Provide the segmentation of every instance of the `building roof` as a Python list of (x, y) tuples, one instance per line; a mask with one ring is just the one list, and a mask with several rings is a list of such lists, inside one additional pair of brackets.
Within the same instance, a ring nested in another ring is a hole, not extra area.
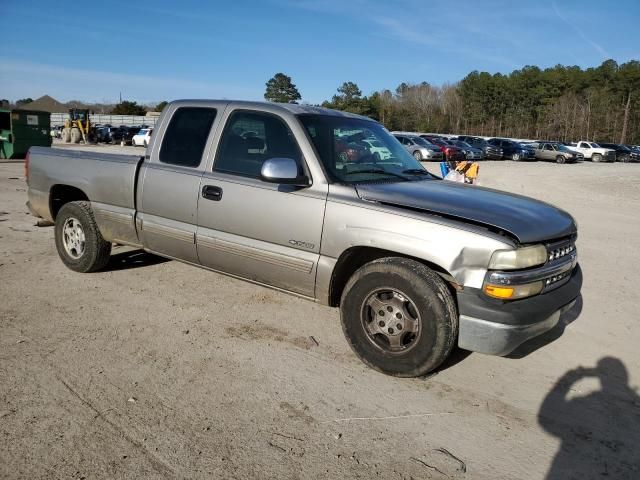
[(58, 113), (65, 112), (69, 109), (66, 105), (60, 102), (48, 95), (44, 95), (30, 103), (18, 106), (20, 110), (31, 110), (42, 111), (52, 113)]

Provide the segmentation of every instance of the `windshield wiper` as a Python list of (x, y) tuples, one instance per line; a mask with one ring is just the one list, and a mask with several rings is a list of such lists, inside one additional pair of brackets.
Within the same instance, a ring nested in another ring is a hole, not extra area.
[(407, 169), (402, 171), (402, 173), (409, 174), (424, 175), (433, 176), (431, 173), (426, 170), (417, 168), (412, 168), (414, 169)]
[(365, 169), (361, 170), (357, 170), (346, 172), (346, 175), (357, 174), (364, 174), (368, 173), (379, 174), (383, 174), (388, 175), (408, 181), (409, 179), (402, 175), (382, 169)]

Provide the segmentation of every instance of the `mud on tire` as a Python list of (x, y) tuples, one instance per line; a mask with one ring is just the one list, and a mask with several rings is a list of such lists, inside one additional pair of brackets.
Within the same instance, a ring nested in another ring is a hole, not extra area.
[(353, 351), (366, 364), (382, 373), (402, 377), (421, 376), (437, 368), (448, 356), (455, 345), (458, 332), (458, 321), (456, 305), (447, 285), (435, 272), (417, 261), (400, 257), (388, 257), (368, 263), (355, 272), (345, 286), (341, 300), (341, 318), (343, 331)]

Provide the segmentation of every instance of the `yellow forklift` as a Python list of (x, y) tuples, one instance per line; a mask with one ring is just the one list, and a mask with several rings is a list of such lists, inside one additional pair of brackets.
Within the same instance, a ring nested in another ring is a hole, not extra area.
[(87, 109), (77, 109), (73, 108), (69, 110), (69, 118), (65, 122), (61, 135), (62, 140), (66, 143), (78, 143), (82, 140), (85, 144), (90, 143), (95, 143), (96, 139), (96, 133), (95, 128), (92, 124), (89, 117), (90, 111)]

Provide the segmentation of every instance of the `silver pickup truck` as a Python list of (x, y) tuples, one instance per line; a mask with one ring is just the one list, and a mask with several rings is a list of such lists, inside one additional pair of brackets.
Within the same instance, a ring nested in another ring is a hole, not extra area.
[[(543, 202), (490, 189), (444, 181), (426, 171), (384, 127), (366, 117), (304, 105), (230, 101), (183, 100), (170, 103), (163, 111), (144, 157), (32, 147), (27, 160), (28, 204), (34, 215), (55, 223), (56, 248), (65, 265), (77, 272), (94, 272), (108, 264), (112, 243), (124, 244), (290, 293), (340, 309), (343, 332), (354, 352), (368, 365), (384, 373), (400, 376), (420, 376), (438, 367), (455, 347), (504, 356), (528, 339), (551, 329), (579, 295), (582, 279), (576, 256), (577, 225), (569, 214)], [(371, 150), (373, 144), (389, 151), (383, 158)]]

